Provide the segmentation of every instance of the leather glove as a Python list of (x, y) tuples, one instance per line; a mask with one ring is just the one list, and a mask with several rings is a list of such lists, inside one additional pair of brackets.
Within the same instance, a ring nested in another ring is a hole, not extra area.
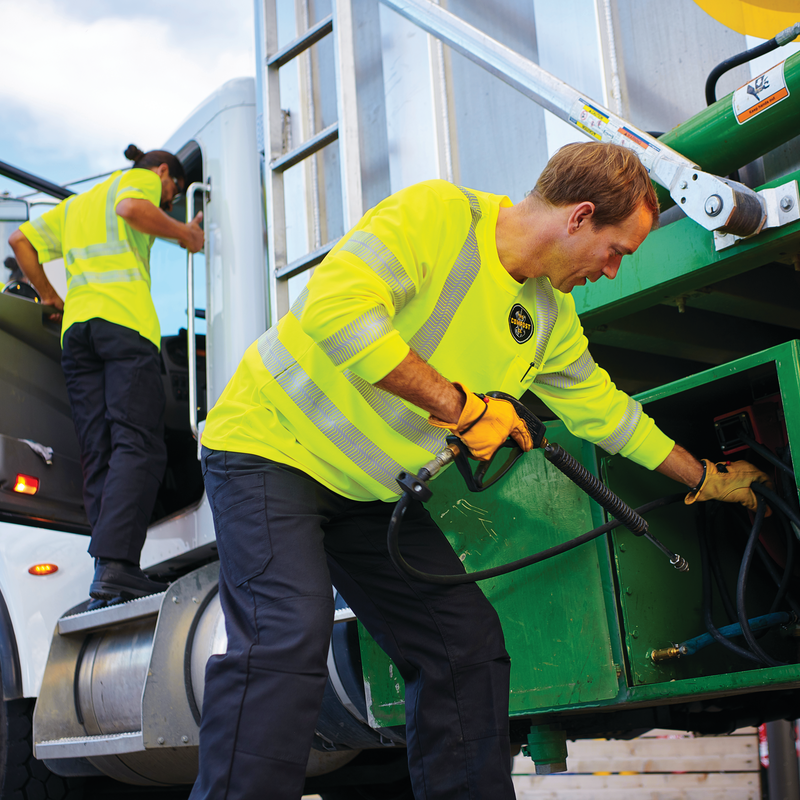
[[(750, 486), (753, 482), (763, 483), (772, 490), (774, 485), (766, 474), (748, 462), (744, 461), (713, 463), (706, 459), (702, 459), (706, 469), (704, 478), (699, 487), (686, 495), (684, 502), (688, 505), (697, 501), (716, 500), (741, 504), (750, 510), (755, 511), (757, 507), (756, 497)], [(772, 512), (768, 507), (767, 516)]]
[(433, 416), (429, 416), (429, 423), (435, 426), (449, 429), (463, 441), (476, 459), (484, 461), (489, 460), (510, 435), (524, 452), (533, 448), (533, 442), (526, 424), (517, 414), (512, 404), (507, 401), (474, 394), (459, 383), (453, 383), (466, 395), (466, 402), (457, 423), (447, 423)]

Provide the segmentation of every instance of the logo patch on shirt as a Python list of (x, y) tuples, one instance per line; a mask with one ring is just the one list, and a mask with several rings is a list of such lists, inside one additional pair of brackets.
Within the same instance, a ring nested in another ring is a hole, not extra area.
[(527, 310), (520, 304), (515, 304), (511, 309), (508, 320), (510, 331), (515, 341), (521, 344), (528, 341), (531, 337), (533, 332), (533, 324), (531, 316)]

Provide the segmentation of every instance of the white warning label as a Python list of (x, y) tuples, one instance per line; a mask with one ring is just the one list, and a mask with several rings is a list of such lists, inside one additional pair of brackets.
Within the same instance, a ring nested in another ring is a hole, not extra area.
[(785, 61), (781, 63), (753, 79), (733, 93), (733, 111), (738, 123), (742, 125), (789, 96), (789, 91), (786, 84), (784, 72)]

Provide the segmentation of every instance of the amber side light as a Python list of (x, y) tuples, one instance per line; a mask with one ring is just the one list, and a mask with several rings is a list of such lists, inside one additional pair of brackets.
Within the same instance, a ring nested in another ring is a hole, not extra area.
[(25, 474), (17, 474), (13, 491), (20, 493), (32, 495), (37, 494), (39, 487), (39, 479)]
[(53, 574), (59, 569), (57, 565), (50, 563), (42, 563), (31, 566), (28, 570), (29, 573), (37, 576)]

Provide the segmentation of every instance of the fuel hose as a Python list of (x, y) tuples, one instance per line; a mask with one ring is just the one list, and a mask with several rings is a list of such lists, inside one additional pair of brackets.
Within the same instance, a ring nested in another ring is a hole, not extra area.
[[(539, 552), (500, 566), (469, 573), (450, 575), (443, 575), (424, 572), (416, 569), (407, 562), (400, 551), (399, 534), (402, 518), (412, 498), (406, 492), (396, 504), (390, 523), (387, 538), (387, 543), (390, 557), (396, 567), (412, 577), (425, 582), (441, 585), (451, 585), (471, 583), (506, 574), (562, 554), (596, 538), (624, 524), (620, 519), (614, 519), (577, 537)], [(635, 509), (636, 514), (641, 515), (660, 507), (683, 500), (686, 492), (682, 492), (660, 498)]]

